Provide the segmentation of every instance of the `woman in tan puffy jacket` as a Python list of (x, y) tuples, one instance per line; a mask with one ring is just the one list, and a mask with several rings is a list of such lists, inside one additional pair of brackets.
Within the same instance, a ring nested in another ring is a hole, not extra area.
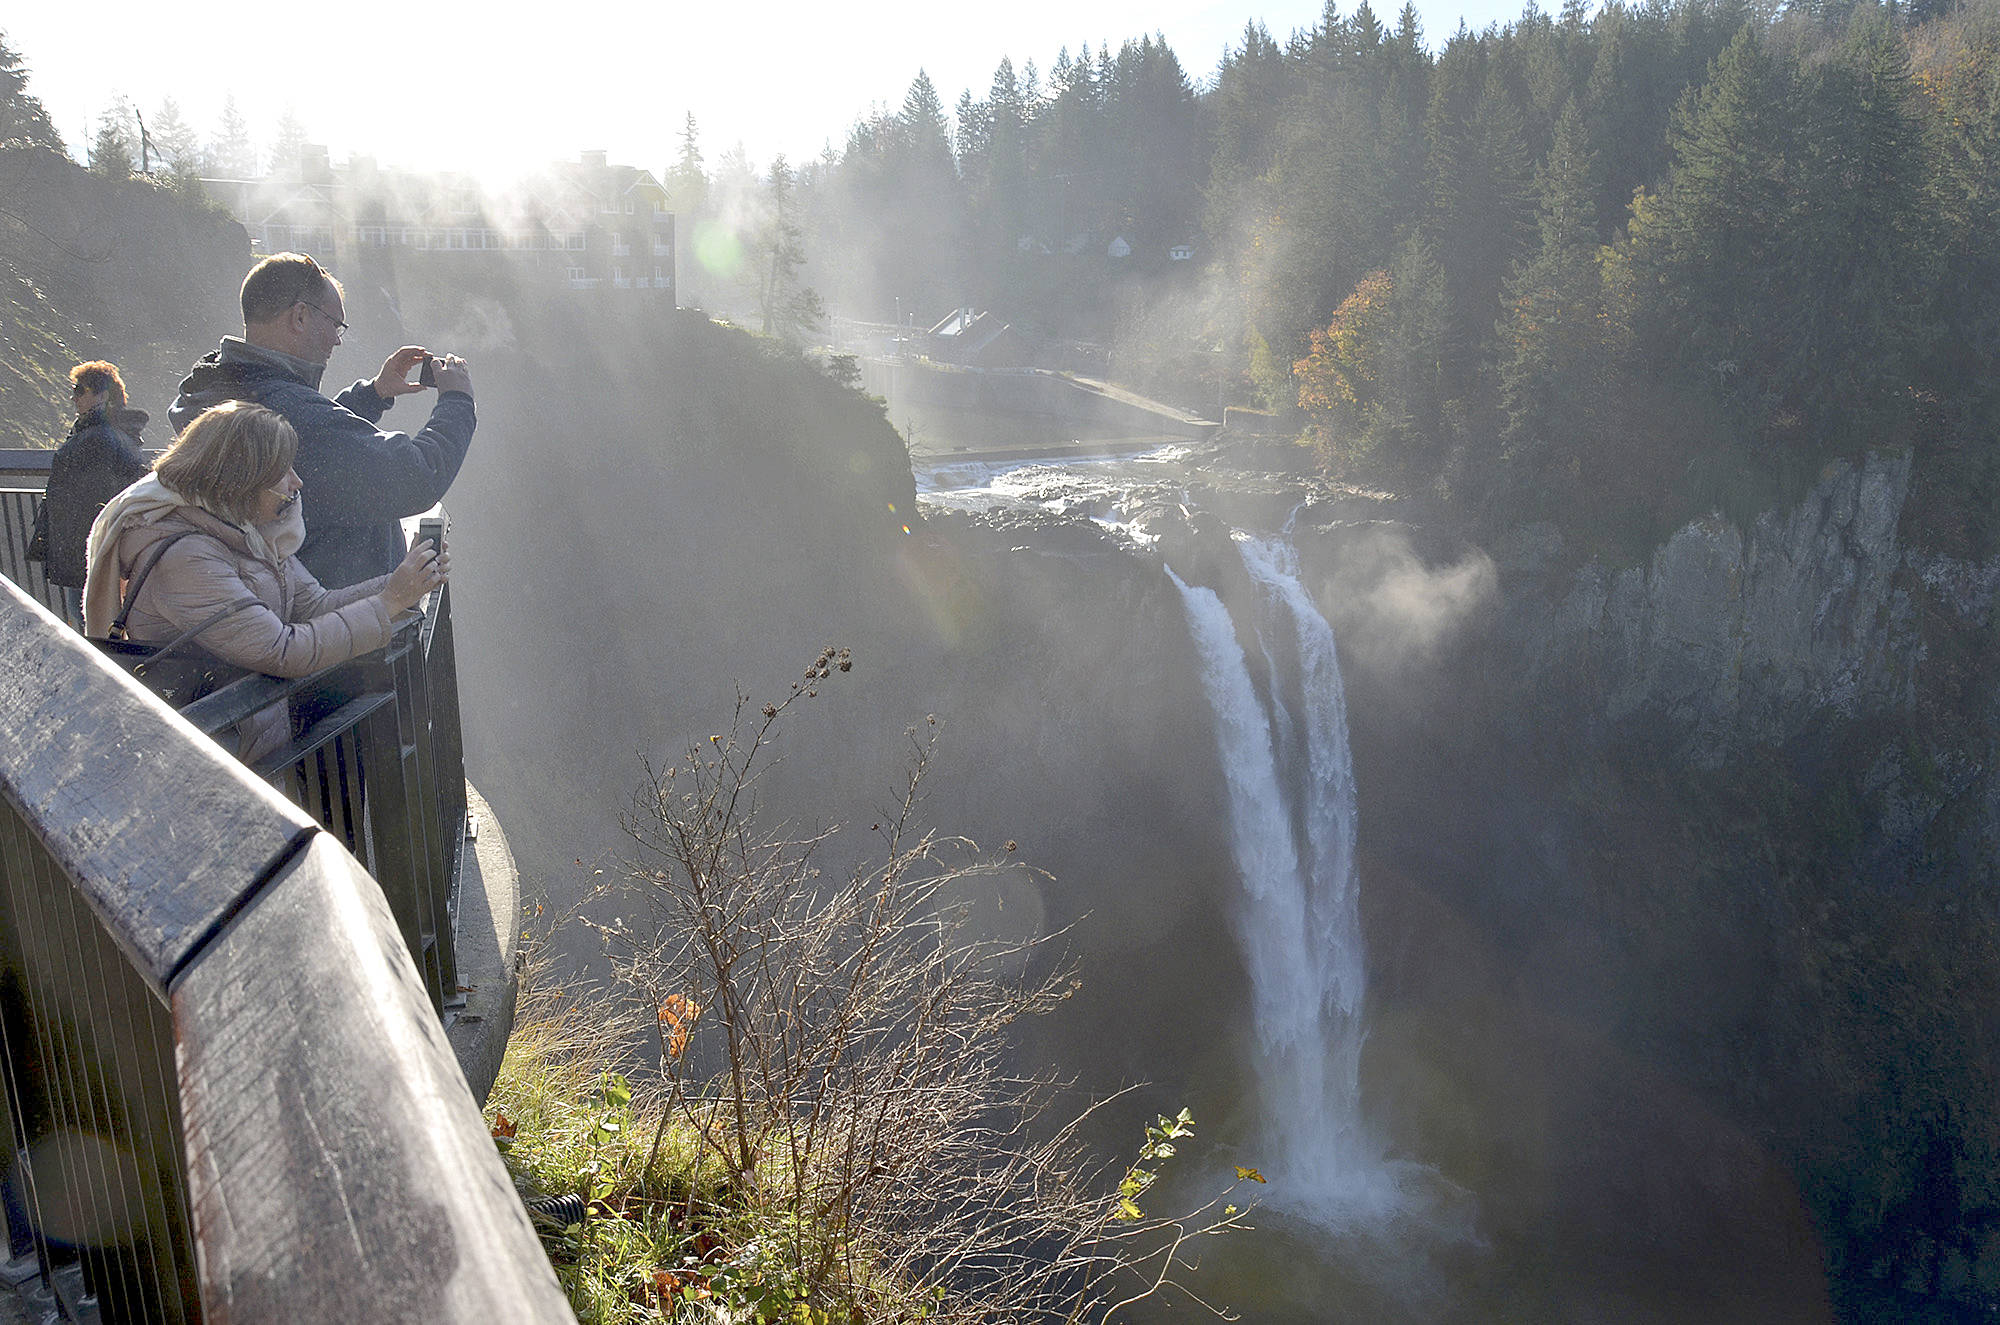
[[(148, 474), (111, 500), (90, 530), (85, 601), (86, 634), (103, 638), (120, 608), (128, 580), (153, 560), (125, 622), (128, 639), (162, 644), (240, 604), (201, 631), (194, 643), (212, 656), (250, 670), (288, 678), (306, 675), (387, 645), (394, 617), (446, 580), (449, 555), (421, 541), (390, 574), (337, 590), (326, 591), (294, 555), (305, 535), (300, 481), (292, 466), (298, 439), (290, 424), (272, 410), (231, 401), (206, 411), (190, 423)], [(240, 753), (247, 762), (280, 746), (286, 733), (281, 710), (244, 732)]]

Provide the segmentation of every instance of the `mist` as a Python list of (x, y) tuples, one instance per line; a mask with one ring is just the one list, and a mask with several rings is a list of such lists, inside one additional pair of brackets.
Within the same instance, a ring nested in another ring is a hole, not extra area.
[[(882, 89), (817, 152), (757, 159), (718, 125), (667, 113), (617, 177), (674, 218), (672, 288), (632, 285), (618, 198), (548, 245), (469, 251), (341, 237), (331, 255), (355, 329), (327, 378), (351, 382), (404, 342), (471, 358), (480, 430), (449, 500), (467, 768), (507, 830), (542, 918), (563, 915), (620, 872), (632, 848), (620, 825), (645, 774), (786, 694), (824, 648), (851, 648), (855, 665), (789, 711), (758, 809), (769, 829), (828, 838), (827, 868), (863, 858), (917, 736), (940, 735), (921, 813), (985, 857), (956, 899), (991, 937), (1062, 936), (1084, 983), (1053, 1017), (1020, 1028), (1019, 1066), (1071, 1079), (1080, 1105), (1138, 1085), (1091, 1124), (1101, 1154), (1123, 1155), (1151, 1115), (1191, 1107), (1199, 1135), (1163, 1192), (1190, 1194), (1246, 1165), (1272, 1179), (1257, 1231), (1219, 1243), (1197, 1288), (1254, 1321), (1864, 1320), (1990, 1310), (2000, 1283), (1996, 1206), (1995, 656), (1994, 329), (1979, 299), (2000, 277), (1976, 146), (2000, 121), (1955, 51), (1990, 56), (1991, 34), (1951, 12), (1728, 13), (1695, 5), (1542, 15), (1439, 42), (1363, 7), (1288, 34), (1240, 28), (1218, 67), (1188, 63), (1157, 33)], [(0, 148), (23, 279), (9, 293), (47, 345), (117, 358), (149, 406), (225, 330), (249, 233), (176, 183), (80, 170), (46, 148)], [(399, 208), (476, 192), (451, 227), (526, 233), (553, 220), (532, 186), (381, 170)], [(1752, 226), (1737, 190), (1689, 167), (1754, 102), (1777, 128), (1759, 140), (1786, 225)], [(596, 937), (579, 926), (536, 934), (564, 978), (602, 976)], [(8, 427), (36, 437), (61, 410), (8, 380)], [(260, 208), (303, 182), (277, 171), (253, 191), (207, 195)], [(1831, 145), (1943, 142), (1858, 166)], [(1843, 189), (1848, 167), (1898, 187)]]

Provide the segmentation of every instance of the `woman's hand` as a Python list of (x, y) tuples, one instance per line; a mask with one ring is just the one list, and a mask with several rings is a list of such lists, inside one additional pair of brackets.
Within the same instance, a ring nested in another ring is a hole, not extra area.
[(411, 547), (403, 560), (391, 574), (379, 594), (393, 615), (415, 606), (427, 593), (447, 582), (449, 565), (448, 544), (444, 550), (434, 550), (432, 542), (426, 539)]

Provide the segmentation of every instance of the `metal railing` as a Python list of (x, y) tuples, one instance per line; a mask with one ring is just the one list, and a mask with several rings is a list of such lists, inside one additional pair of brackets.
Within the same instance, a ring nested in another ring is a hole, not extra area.
[[(448, 589), (399, 624), (385, 649), (309, 678), (243, 677), (174, 713), (60, 619), (65, 600), (23, 556), (48, 454), (0, 451), (0, 644), (0, 1203), (14, 1263), (40, 1271), (65, 1315), (75, 1321), (571, 1319), (446, 1043), (438, 1012), (459, 999), (453, 937), (454, 888), (466, 853), (466, 798)], [(276, 710), (288, 725), (289, 742), (250, 768), (223, 753), (238, 723)]]
[(570, 1314), (445, 1040), (428, 980), (410, 959), (384, 894), (338, 837), (226, 753), (11, 583), (0, 584), (0, 1125), (0, 1176), (11, 1250), (39, 1260), (64, 1314), (77, 1321), (571, 1320)]
[(53, 450), (0, 450), (0, 575), (12, 581), (54, 613), (80, 630), (82, 621), (70, 618), (61, 589), (46, 582), (41, 562), (29, 561), (25, 556), (53, 455)]
[[(182, 716), (226, 746), (237, 723), (282, 706), (295, 734), (286, 746), (257, 762), (255, 770), (339, 838), (380, 883), (437, 1011), (460, 1001), (453, 939), (454, 891), (465, 847), (466, 800), (449, 589), (428, 596), (419, 615), (401, 620), (387, 649), (302, 679), (246, 676), (187, 706)], [(43, 579), (40, 564), (23, 556), (50, 452), (0, 452), (0, 571), (69, 624), (63, 592)]]

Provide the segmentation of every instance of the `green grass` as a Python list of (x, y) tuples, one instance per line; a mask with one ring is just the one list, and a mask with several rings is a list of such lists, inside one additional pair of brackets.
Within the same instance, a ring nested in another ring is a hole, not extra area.
[(665, 1118), (668, 1100), (656, 1077), (636, 1094), (621, 1067), (632, 1068), (624, 1044), (631, 1028), (554, 991), (534, 993), (525, 1001), (485, 1111), (505, 1163), (524, 1197), (575, 1194), (589, 1201), (589, 1215), (582, 1224), (539, 1229), (561, 1284), (581, 1322), (592, 1325), (708, 1318), (696, 1305), (727, 1291), (731, 1257), (749, 1216), (723, 1183), (722, 1169), (684, 1119)]

